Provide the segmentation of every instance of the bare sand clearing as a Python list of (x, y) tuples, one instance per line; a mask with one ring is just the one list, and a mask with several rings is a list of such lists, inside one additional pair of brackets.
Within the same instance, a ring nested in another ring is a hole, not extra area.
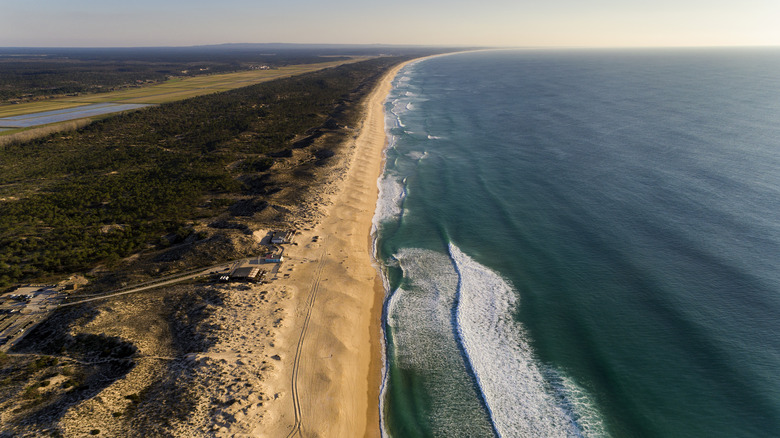
[(177, 435), (300, 437), (327, 437), (380, 436), (379, 413), (379, 392), (382, 365), (380, 323), (384, 291), (372, 259), (370, 233), (378, 193), (377, 180), (381, 173), (386, 139), (384, 115), (384, 103), (394, 77), (402, 66), (397, 66), (385, 76), (367, 100), (362, 124), (357, 135), (345, 148), (343, 174), (323, 190), (319, 204), (323, 214), (318, 225), (295, 236), (296, 245), (287, 245), (284, 262), (269, 284), (238, 286), (216, 285), (208, 287), (227, 288), (226, 302), (214, 316), (220, 341), (208, 351), (194, 356), (198, 396), (196, 412), (187, 422), (176, 424)]

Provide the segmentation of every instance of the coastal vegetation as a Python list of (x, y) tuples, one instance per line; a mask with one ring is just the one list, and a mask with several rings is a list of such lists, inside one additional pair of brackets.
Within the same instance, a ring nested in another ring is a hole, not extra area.
[(0, 286), (22, 281), (39, 281), (92, 268), (97, 264), (112, 265), (131, 254), (189, 237), (188, 226), (195, 219), (212, 217), (224, 211), (246, 211), (246, 200), (231, 201), (231, 195), (252, 195), (254, 209), (263, 209), (262, 197), (280, 189), (272, 168), (290, 157), (293, 150), (305, 150), (313, 166), (333, 156), (335, 146), (348, 135), (358, 116), (355, 105), (387, 68), (401, 60), (394, 57), (383, 57), (225, 92), (184, 100), (104, 119), (76, 131), (6, 145), (0, 149)]
[(255, 50), (226, 50), (215, 47), (185, 49), (180, 48), (76, 49), (16, 49), (10, 48), (0, 49), (0, 103), (33, 101), (45, 98), (83, 93), (101, 93), (122, 89), (133, 88), (152, 83), (160, 83), (171, 77), (191, 77), (249, 70), (264, 67), (280, 67), (289, 65), (327, 62), (347, 58), (321, 57), (324, 52), (313, 50), (285, 50), (262, 54)]
[[(145, 346), (147, 354), (151, 351), (161, 356), (181, 356), (190, 351), (201, 351), (211, 345), (208, 336), (209, 326), (207, 319), (215, 305), (220, 303), (220, 295), (213, 291), (174, 288), (163, 294), (156, 291), (110, 300), (107, 307), (119, 310), (106, 316), (103, 308), (88, 305), (66, 308), (53, 313), (15, 346), (11, 354), (0, 353), (0, 408), (5, 414), (0, 425), (1, 434), (14, 436), (27, 434), (39, 436), (49, 430), (72, 408), (94, 397), (117, 380), (125, 378), (130, 371), (147, 373), (163, 381), (154, 389), (145, 386), (131, 387), (123, 390), (118, 403), (112, 405), (111, 417), (89, 426), (105, 427), (107, 422), (131, 422), (134, 432), (144, 428), (154, 437), (162, 434), (152, 432), (168, 419), (186, 415), (190, 408), (185, 384), (182, 389), (172, 383), (182, 376), (174, 370), (159, 369), (147, 360), (145, 364), (137, 342)], [(97, 333), (83, 329), (88, 325), (97, 326)], [(168, 367), (182, 367), (180, 362), (171, 362)]]

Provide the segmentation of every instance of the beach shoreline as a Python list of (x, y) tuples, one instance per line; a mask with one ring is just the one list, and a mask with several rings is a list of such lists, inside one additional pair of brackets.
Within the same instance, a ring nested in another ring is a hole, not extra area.
[(404, 62), (385, 74), (365, 102), (363, 119), (356, 136), (345, 145), (344, 172), (323, 200), (323, 219), (311, 229), (302, 229), (296, 239), (298, 245), (289, 247), (282, 271), (294, 268), (295, 274), (272, 281), (270, 288), (288, 293), (291, 298), (280, 303), (285, 318), (266, 357), (278, 351), (279, 364), (263, 385), (265, 394), (273, 394), (264, 415), (262, 433), (271, 436), (381, 436), (379, 402), (383, 366), (381, 316), (385, 291), (372, 254), (373, 242), (372, 228), (378, 193), (377, 182), (384, 166), (384, 152), (387, 142), (384, 105), (398, 71), (409, 62)]

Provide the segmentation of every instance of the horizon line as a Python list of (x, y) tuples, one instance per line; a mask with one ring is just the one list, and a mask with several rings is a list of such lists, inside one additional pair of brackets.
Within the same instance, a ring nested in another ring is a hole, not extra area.
[(183, 45), (134, 45), (100, 46), (76, 45), (24, 45), (0, 46), (0, 49), (181, 49), (218, 47), (225, 46), (283, 46), (355, 48), (369, 48), (374, 47), (432, 49), (495, 49), (500, 50), (523, 49), (671, 49), (706, 48), (780, 48), (780, 44), (775, 44), (689, 45), (591, 45), (584, 46), (570, 45), (484, 45), (433, 44), (431, 45), (421, 44), (366, 43), (288, 43), (280, 42), (258, 43), (218, 43)]

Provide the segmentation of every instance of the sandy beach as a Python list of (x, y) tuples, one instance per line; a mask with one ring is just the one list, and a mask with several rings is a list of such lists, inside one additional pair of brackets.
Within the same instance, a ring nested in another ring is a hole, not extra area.
[(285, 268), (294, 270), (287, 281), (279, 281), (274, 287), (285, 287), (291, 294), (290, 325), (281, 330), (277, 339), (281, 351), (280, 371), (267, 387), (279, 388), (280, 396), (268, 410), (268, 436), (292, 435), (334, 437), (359, 436), (379, 436), (379, 413), (378, 406), (381, 366), (380, 337), (380, 317), (384, 291), (377, 271), (372, 262), (370, 232), (378, 193), (377, 180), (380, 175), (386, 138), (383, 105), (399, 66), (387, 74), (366, 101), (365, 116), (358, 134), (350, 148), (346, 174), (335, 190), (325, 208), (325, 216), (320, 224), (298, 236), (299, 245), (290, 248)]
[(190, 434), (213, 436), (323, 437), (380, 436), (379, 413), (379, 392), (382, 364), (380, 319), (385, 290), (372, 259), (371, 228), (378, 193), (377, 180), (381, 172), (386, 141), (384, 103), (401, 64), (386, 74), (366, 101), (361, 125), (344, 149), (342, 160), (334, 177), (318, 194), (315, 207), (319, 217), (315, 224), (301, 223), (293, 245), (286, 245), (285, 260), (266, 285), (212, 285), (225, 291), (226, 301), (213, 316), (219, 340), (214, 347), (191, 358), (198, 375), (195, 392), (199, 394), (195, 416), (175, 427), (181, 437)]

